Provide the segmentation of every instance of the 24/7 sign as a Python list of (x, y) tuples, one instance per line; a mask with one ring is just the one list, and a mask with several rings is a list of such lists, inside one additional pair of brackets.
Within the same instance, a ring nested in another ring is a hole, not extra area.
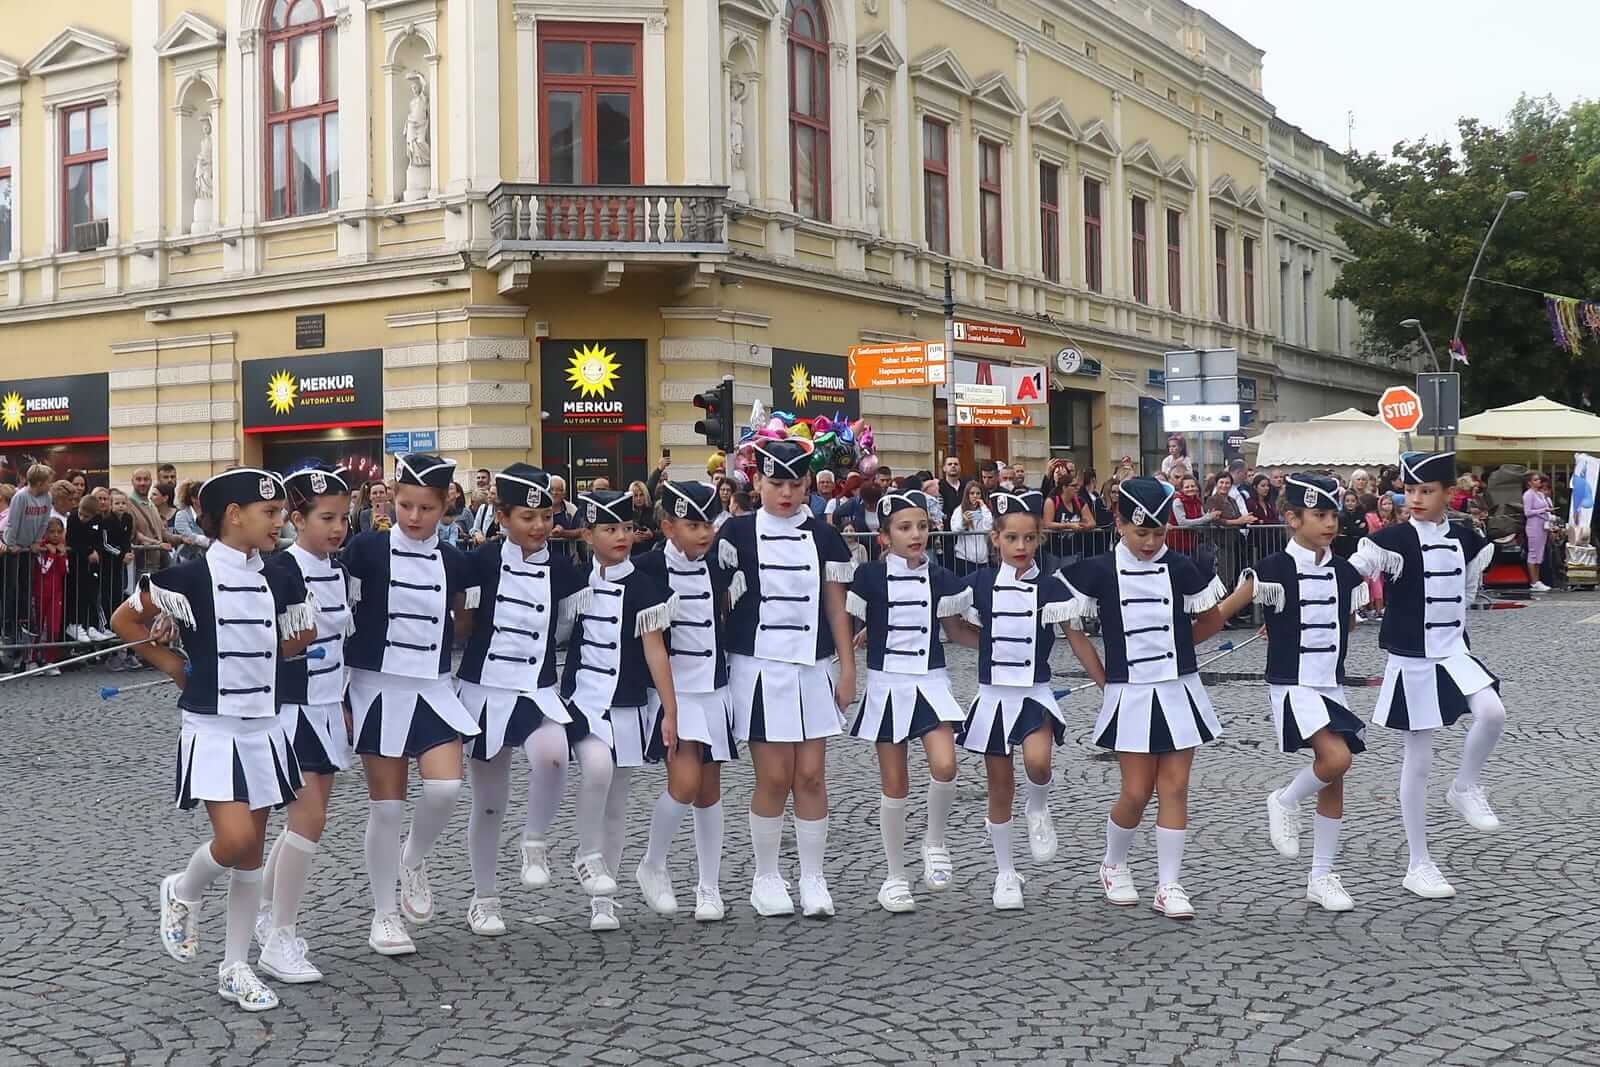
[(1422, 419), (1422, 407), (1420, 398), (1414, 390), (1404, 386), (1397, 386), (1387, 389), (1381, 396), (1379, 402), (1379, 418), (1395, 432), (1405, 433), (1413, 432)]

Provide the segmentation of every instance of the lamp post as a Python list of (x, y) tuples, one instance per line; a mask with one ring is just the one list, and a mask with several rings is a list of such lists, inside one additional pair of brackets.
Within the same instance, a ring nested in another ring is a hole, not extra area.
[(1404, 328), (1413, 328), (1418, 332), (1432, 361), (1434, 372), (1438, 374), (1441, 370), (1436, 353), (1420, 321), (1415, 318), (1409, 318), (1401, 321), (1399, 325)]
[(1497, 226), (1509, 205), (1526, 199), (1529, 195), (1526, 191), (1514, 190), (1506, 193), (1480, 247), (1465, 287), (1459, 308), (1453, 336), (1453, 340), (1460, 342), (1468, 299), (1473, 281)]

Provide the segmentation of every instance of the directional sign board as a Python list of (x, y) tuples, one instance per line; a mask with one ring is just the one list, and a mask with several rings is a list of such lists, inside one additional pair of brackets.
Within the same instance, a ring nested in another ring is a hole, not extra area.
[(1007, 403), (1007, 389), (1002, 385), (959, 383), (955, 384), (955, 400), (958, 405), (969, 406), (977, 405), (1002, 406)]
[(1024, 405), (964, 405), (958, 404), (956, 408), (956, 421), (958, 426), (977, 428), (1022, 428), (1035, 426), (1031, 407)]
[(958, 319), (953, 322), (954, 338), (957, 342), (969, 344), (996, 345), (1011, 347), (1024, 347), (1026, 343), (1021, 327), (1012, 325)]
[(1416, 392), (1406, 386), (1396, 386), (1388, 389), (1380, 396), (1378, 413), (1381, 420), (1392, 429), (1401, 433), (1409, 433), (1416, 430), (1422, 420), (1422, 407), (1420, 398)]
[(1169, 404), (1163, 407), (1163, 429), (1168, 432), (1178, 431), (1209, 432), (1215, 431), (1230, 432), (1239, 429), (1241, 425), (1241, 412), (1239, 404)]
[(947, 377), (947, 351), (944, 342), (905, 342), (899, 343), (849, 346), (847, 362), (847, 380), (849, 389), (908, 387), (945, 384)]

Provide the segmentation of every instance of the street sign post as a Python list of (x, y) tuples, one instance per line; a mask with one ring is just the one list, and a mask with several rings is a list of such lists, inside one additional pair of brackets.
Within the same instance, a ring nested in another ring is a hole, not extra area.
[(908, 387), (945, 384), (948, 370), (946, 345), (942, 342), (905, 342), (899, 343), (849, 346), (847, 360), (847, 382), (850, 389)]
[(1379, 417), (1384, 423), (1397, 432), (1404, 434), (1410, 434), (1416, 430), (1422, 419), (1422, 405), (1418, 394), (1407, 386), (1394, 386), (1386, 390), (1379, 398)]

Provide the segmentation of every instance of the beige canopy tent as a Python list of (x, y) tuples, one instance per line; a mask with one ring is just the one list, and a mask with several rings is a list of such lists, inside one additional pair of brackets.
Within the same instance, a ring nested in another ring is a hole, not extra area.
[(1538, 457), (1544, 453), (1595, 452), (1600, 449), (1600, 417), (1540, 396), (1526, 401), (1487, 411), (1462, 419), (1456, 443), (1458, 455), (1466, 461), (1496, 462), (1539, 462)]
[(1399, 436), (1376, 417), (1351, 408), (1304, 422), (1278, 422), (1267, 426), (1261, 434), (1244, 442), (1246, 448), (1257, 448), (1255, 467), (1300, 467), (1331, 468), (1346, 476), (1357, 468), (1369, 468), (1375, 476), (1379, 467), (1396, 464), (1401, 450)]

